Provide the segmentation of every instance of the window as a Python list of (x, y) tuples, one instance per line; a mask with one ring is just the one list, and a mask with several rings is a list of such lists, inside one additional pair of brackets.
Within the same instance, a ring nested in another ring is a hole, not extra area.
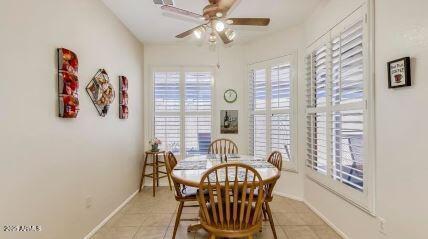
[(295, 160), (292, 160), (292, 136), (293, 132), (292, 125), (292, 103), (291, 99), (292, 91), (292, 66), (291, 57), (283, 57), (277, 59), (255, 64), (250, 66), (249, 93), (250, 113), (249, 117), (250, 133), (250, 154), (257, 156), (259, 158), (265, 158), (273, 151), (280, 151), (282, 154), (285, 168), (292, 169), (296, 169)]
[(309, 169), (309, 176), (318, 181), (366, 209), (371, 207), (367, 196), (371, 191), (367, 184), (370, 175), (368, 169), (370, 164), (367, 157), (369, 153), (369, 145), (366, 141), (370, 125), (369, 116), (369, 103), (370, 95), (368, 67), (369, 57), (367, 47), (368, 42), (365, 29), (367, 27), (360, 9), (332, 31), (310, 49), (307, 58), (307, 99), (306, 122), (307, 126), (306, 147), (306, 164)]
[(211, 71), (199, 71), (178, 69), (173, 71), (154, 71), (154, 135), (163, 142), (162, 147), (173, 152), (178, 155), (192, 156), (206, 153), (211, 142), (211, 129), (212, 91), (212, 83), (213, 77)]

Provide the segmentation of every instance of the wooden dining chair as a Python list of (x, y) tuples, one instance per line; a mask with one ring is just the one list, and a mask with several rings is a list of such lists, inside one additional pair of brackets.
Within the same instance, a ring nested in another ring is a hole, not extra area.
[[(177, 183), (176, 179), (172, 175), (172, 171), (177, 164), (177, 160), (172, 152), (167, 152), (166, 165), (168, 172), (171, 176), (175, 191), (175, 198), (179, 203), (178, 211), (176, 217), (173, 234), (173, 239), (175, 238), (176, 234), (180, 221), (198, 221), (200, 218), (190, 219), (181, 219), (182, 212), (184, 207), (198, 207), (196, 194), (197, 192), (197, 188), (189, 187), (185, 187), (184, 185)], [(190, 205), (185, 205), (186, 202), (194, 202)]]
[(236, 144), (231, 140), (222, 138), (223, 139), (218, 139), (213, 141), (210, 145), (208, 150), (208, 154), (237, 154), (238, 152), (238, 148)]
[(263, 189), (256, 195), (255, 190), (264, 186), (262, 179), (258, 172), (250, 166), (240, 163), (231, 163), (229, 164), (223, 164), (213, 167), (203, 174), (199, 185), (198, 198), (201, 214), (201, 225), (210, 234), (210, 239), (215, 239), (216, 237), (237, 238), (245, 237), (252, 239), (254, 234), (260, 230), (262, 225), (262, 206), (264, 202)]
[[(278, 178), (276, 180), (271, 183), (267, 184), (264, 185), (264, 190), (266, 195), (265, 200), (263, 204), (263, 212), (264, 216), (268, 218), (270, 223), (273, 234), (275, 239), (277, 238), (276, 232), (275, 228), (272, 213), (269, 204), (273, 199), (273, 190), (275, 185)], [(282, 156), (281, 152), (277, 151), (273, 151), (270, 155), (267, 161), (273, 165), (281, 172), (282, 164)]]

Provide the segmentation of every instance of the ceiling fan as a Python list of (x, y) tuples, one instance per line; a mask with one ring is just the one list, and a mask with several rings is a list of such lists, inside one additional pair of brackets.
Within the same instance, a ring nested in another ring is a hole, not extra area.
[(236, 35), (235, 31), (229, 26), (234, 25), (259, 26), (267, 26), (270, 22), (270, 18), (228, 18), (227, 16), (228, 12), (237, 1), (238, 0), (208, 0), (210, 4), (203, 8), (203, 13), (201, 14), (196, 13), (173, 6), (173, 4), (163, 4), (160, 9), (177, 14), (205, 21), (205, 23), (177, 35), (176, 38), (184, 38), (192, 34), (194, 34), (196, 38), (200, 39), (205, 31), (209, 34), (208, 40), (210, 44), (216, 44), (218, 35), (225, 45), (226, 44), (232, 43)]

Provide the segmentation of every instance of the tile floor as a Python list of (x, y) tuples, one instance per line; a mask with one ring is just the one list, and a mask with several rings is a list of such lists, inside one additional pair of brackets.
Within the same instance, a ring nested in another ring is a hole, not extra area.
[[(145, 187), (141, 193), (140, 193), (117, 214), (100, 229), (91, 239), (171, 239), (175, 220), (175, 215), (178, 205), (174, 198), (173, 192), (167, 187), (161, 187), (157, 189), (156, 197), (152, 197), (152, 187)], [(275, 196), (271, 206), (273, 212), (278, 239), (340, 239), (341, 237), (337, 234), (320, 218), (303, 203), (283, 197)], [(207, 233), (202, 230), (197, 232), (187, 233), (187, 225), (196, 223), (191, 221), (182, 221), (176, 236), (177, 239), (198, 239), (207, 238)], [(254, 237), (258, 239), (269, 239), (273, 238), (269, 223), (264, 221), (263, 231)], [(184, 208), (182, 218), (197, 218), (198, 208)]]

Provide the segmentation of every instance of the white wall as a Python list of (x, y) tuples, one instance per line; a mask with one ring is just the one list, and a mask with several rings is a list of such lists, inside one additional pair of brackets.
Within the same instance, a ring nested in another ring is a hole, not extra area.
[[(0, 238), (10, 238), (71, 239), (82, 238), (138, 188), (143, 148), (143, 108), (141, 103), (143, 99), (143, 47), (100, 1), (75, 0), (71, 1), (61, 0), (28, 1), (22, 0), (1, 0), (0, 5), (0, 100), (1, 104), (0, 121), (0, 180), (1, 184), (0, 201), (0, 225), (41, 225), (42, 232), (14, 233), (5, 233), (1, 229)], [(58, 116), (56, 47), (69, 48), (77, 53), (80, 63), (79, 67), (80, 93), (80, 112), (77, 119), (63, 119)], [(84, 88), (99, 68), (104, 68), (109, 72), (114, 89), (118, 90), (118, 75), (123, 74), (129, 77), (130, 115), (128, 120), (118, 120), (118, 99), (115, 100), (107, 116), (103, 118), (98, 115)], [(85, 197), (92, 197), (92, 208), (85, 209)]]
[[(297, 77), (295, 78), (297, 86), (297, 90), (302, 87), (304, 87), (304, 81), (300, 81), (299, 78), (303, 76), (304, 64), (303, 46), (304, 38), (303, 26), (297, 26), (278, 33), (254, 40), (245, 45), (245, 53), (244, 58), (246, 66), (247, 66), (253, 63), (281, 57), (288, 55), (295, 59), (297, 65), (293, 66), (297, 71)], [(299, 199), (303, 199), (303, 161), (299, 161), (297, 167), (297, 172), (283, 171), (280, 179), (275, 187), (275, 191), (278, 193)], [(305, 133), (301, 130), (295, 139), (292, 139), (298, 141), (292, 146), (296, 146), (293, 150), (293, 159), (298, 160), (300, 154), (304, 153), (303, 149), (304, 141), (304, 137), (301, 137), (300, 133)], [(301, 115), (304, 111), (303, 105), (304, 99), (299, 95), (294, 95), (300, 98), (295, 106), (294, 117)], [(293, 127), (297, 128), (305, 126), (299, 124), (298, 118), (294, 121)], [(243, 80), (246, 85), (248, 81), (247, 77)]]
[[(176, 66), (193, 67), (211, 67), (214, 71), (214, 87), (213, 124), (214, 126), (212, 134), (212, 139), (221, 138), (228, 138), (236, 142), (240, 152), (248, 153), (248, 119), (246, 114), (247, 102), (244, 97), (244, 85), (243, 81), (245, 72), (242, 47), (236, 45), (232, 47), (225, 48), (220, 45), (219, 52), (213, 51), (205, 44), (201, 46), (193, 45), (145, 45), (144, 53), (145, 59), (144, 66), (147, 86), (145, 90), (145, 101), (152, 105), (151, 93), (152, 89), (152, 70), (157, 67), (172, 67)], [(239, 122), (239, 134), (220, 134), (220, 110), (239, 110), (238, 120)], [(145, 110), (146, 143), (147, 150), (148, 146), (147, 143), (154, 133), (152, 125), (153, 117), (150, 106), (146, 105)], [(237, 101), (231, 104), (224, 101), (223, 96), (225, 90), (230, 89), (236, 90), (238, 95)], [(219, 58), (220, 60), (220, 70), (216, 67)]]
[[(363, 238), (383, 238), (398, 239), (407, 238), (418, 239), (427, 238), (425, 227), (428, 213), (426, 184), (428, 164), (425, 155), (427, 128), (424, 120), (428, 114), (426, 107), (428, 87), (428, 82), (424, 80), (428, 72), (426, 66), (428, 62), (428, 18), (425, 11), (428, 7), (428, 2), (424, 0), (375, 0), (375, 62), (376, 154), (376, 198), (375, 203), (377, 216), (385, 219), (385, 229), (386, 235), (380, 233), (378, 219), (361, 211), (309, 180), (305, 180), (305, 199), (350, 238), (358, 239)], [(307, 43), (313, 42), (318, 34), (329, 29), (336, 20), (341, 18), (354, 9), (362, 1), (358, 0), (330, 0), (317, 10), (307, 23), (306, 28)], [(388, 61), (407, 56), (412, 57), (412, 67), (413, 87), (393, 90), (387, 88), (387, 72), (386, 65)]]

